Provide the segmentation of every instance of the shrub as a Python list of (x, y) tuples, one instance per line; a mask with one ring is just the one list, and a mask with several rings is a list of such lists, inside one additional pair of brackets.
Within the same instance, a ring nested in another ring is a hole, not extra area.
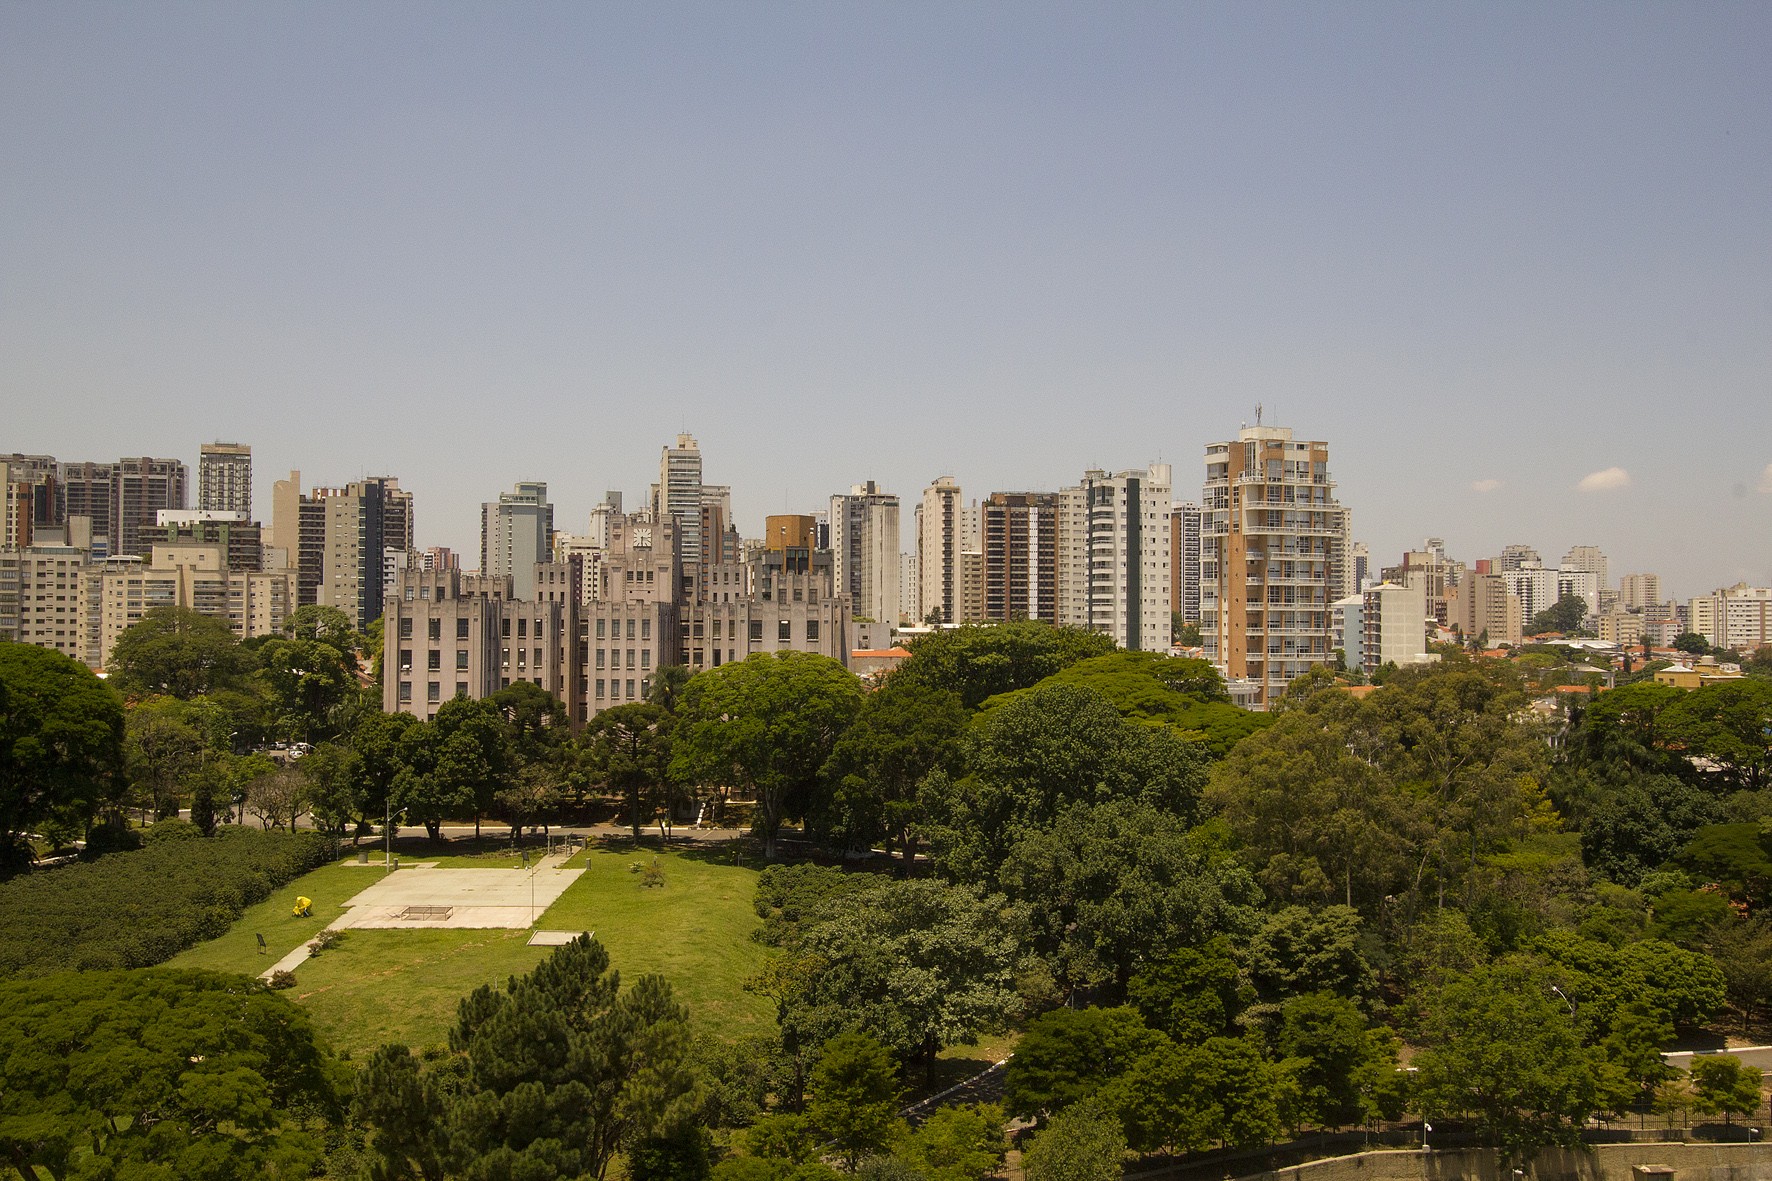
[(271, 975), (268, 981), (268, 987), (275, 990), (282, 990), (294, 988), (296, 982), (295, 974), (289, 970), (276, 970)]
[(206, 840), (157, 835), (143, 848), (0, 882), (0, 978), (40, 975), (65, 968), (100, 969), (148, 967), (162, 962), (185, 948), (223, 933), (248, 905), (264, 900), (274, 889), (327, 862), (336, 854), (334, 839), (317, 833), (268, 833), (231, 827)]

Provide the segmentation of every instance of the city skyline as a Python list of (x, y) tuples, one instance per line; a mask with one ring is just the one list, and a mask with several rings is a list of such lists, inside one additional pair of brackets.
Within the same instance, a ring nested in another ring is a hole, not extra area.
[(1058, 491), (1089, 471), (1172, 465), (1176, 501), (1197, 499), (1205, 445), (1263, 417), (1333, 446), (1337, 495), (1378, 565), (1436, 535), (1466, 561), (1522, 541), (1549, 555), (1593, 543), (1624, 573), (1653, 572), (1681, 600), (1738, 581), (1772, 585), (1772, 296), (1772, 120), (1759, 71), (1772, 39), (1762, 6), (1421, 8), (1366, 3), (1322, 11), (1208, 4), (1179, 10), (667, 7), (629, 12), (248, 10), (206, 5), (102, 14), (19, 6), (0, 13), (0, 148), (15, 165), (0, 199), (0, 395), (9, 409), (3, 449), (100, 462), (142, 453), (196, 462), (198, 444), (220, 438), (253, 446), (256, 518), (269, 521), (269, 484), (293, 469), (326, 486), (388, 473), (415, 496), (418, 542), (475, 554), (480, 504), (523, 481), (548, 482), (559, 528), (576, 532), (609, 487), (640, 503), (674, 434), (692, 433), (748, 537), (769, 513), (808, 512), (868, 478), (909, 505), (943, 473), (980, 501), (992, 491)]

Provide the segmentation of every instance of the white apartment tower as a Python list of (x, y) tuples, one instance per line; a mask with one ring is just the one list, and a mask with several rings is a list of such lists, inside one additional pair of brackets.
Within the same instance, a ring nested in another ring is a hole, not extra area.
[(252, 470), (250, 445), (216, 442), (201, 445), (198, 469), (198, 511), (241, 513), (244, 519), (251, 519), (252, 503)]
[(829, 522), (835, 594), (850, 596), (855, 616), (895, 625), (900, 617), (900, 505), (897, 495), (882, 493), (872, 480), (853, 486), (849, 494), (830, 497)]
[(1166, 652), (1170, 644), (1172, 470), (1168, 464), (1153, 464), (1146, 470), (1130, 470), (1112, 474), (1099, 470), (1086, 471), (1080, 484), (1060, 491), (1058, 525), (1058, 623), (1106, 634), (1125, 649)]
[(1296, 441), (1289, 427), (1243, 427), (1237, 439), (1207, 445), (1202, 507), (1201, 628), (1205, 654), (1229, 679), (1250, 682), (1258, 705), (1275, 700), (1290, 681), (1329, 659), (1331, 652), (1331, 604), (1350, 595), (1348, 511), (1335, 500), (1326, 441)]
[(952, 476), (940, 476), (925, 491), (916, 513), (917, 549), (921, 607), (924, 618), (935, 614), (943, 624), (961, 620), (962, 595), (960, 561), (964, 528), (961, 488)]
[(1200, 572), (1202, 511), (1199, 505), (1188, 502), (1173, 505), (1171, 516), (1172, 569), (1174, 573), (1171, 595), (1171, 610), (1179, 613), (1184, 623), (1198, 623), (1200, 616)]

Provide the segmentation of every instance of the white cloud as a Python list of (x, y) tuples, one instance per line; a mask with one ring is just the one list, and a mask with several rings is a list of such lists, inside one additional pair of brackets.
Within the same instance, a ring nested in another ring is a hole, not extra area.
[(1762, 472), (1756, 489), (1763, 494), (1772, 494), (1772, 464), (1768, 464)]
[(1586, 475), (1579, 483), (1577, 489), (1583, 492), (1594, 492), (1615, 490), (1629, 486), (1632, 478), (1624, 468), (1612, 467)]
[(1502, 481), (1493, 478), (1474, 481), (1470, 486), (1472, 490), (1482, 494), (1494, 491), (1502, 486)]

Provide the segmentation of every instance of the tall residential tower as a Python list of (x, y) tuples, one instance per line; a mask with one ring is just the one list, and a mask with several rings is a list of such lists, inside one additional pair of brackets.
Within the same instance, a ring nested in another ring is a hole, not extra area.
[(1295, 441), (1289, 427), (1243, 427), (1237, 439), (1207, 445), (1201, 545), (1201, 628), (1205, 654), (1229, 679), (1250, 682), (1256, 703), (1264, 705), (1278, 697), (1290, 681), (1329, 659), (1332, 650), (1330, 606), (1351, 593), (1348, 565), (1349, 521), (1346, 509), (1335, 500), (1326, 441)]

